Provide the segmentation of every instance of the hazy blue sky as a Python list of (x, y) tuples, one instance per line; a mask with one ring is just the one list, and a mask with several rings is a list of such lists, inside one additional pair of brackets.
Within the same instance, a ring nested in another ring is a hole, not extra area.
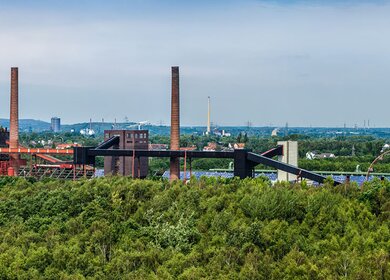
[(205, 125), (207, 118), (207, 95), (212, 97), (212, 122), (221, 125), (242, 125), (249, 120), (255, 125), (284, 125), (287, 121), (290, 126), (325, 126), (362, 125), (365, 119), (378, 126), (390, 126), (390, 1), (262, 1), (258, 0), (222, 1), (160, 1), (154, 0), (118, 1), (94, 0), (54, 1), (0, 0), (0, 118), (9, 116), (9, 78), (10, 66), (18, 66), (20, 78), (20, 117), (49, 120), (51, 116), (60, 116), (64, 124), (92, 120), (123, 121), (126, 115), (130, 120), (169, 123), (170, 105), (170, 66), (180, 65), (181, 85), (181, 111), (182, 125)]

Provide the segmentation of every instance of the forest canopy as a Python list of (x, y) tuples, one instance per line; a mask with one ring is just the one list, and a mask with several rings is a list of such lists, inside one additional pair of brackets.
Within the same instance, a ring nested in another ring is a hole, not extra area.
[(305, 182), (298, 184), (278, 184), (271, 186), (270, 182), (263, 178), (241, 180), (209, 178), (193, 179), (186, 185), (180, 182), (172, 184), (163, 180), (135, 180), (124, 177), (109, 177), (75, 182), (52, 180), (34, 182), (19, 178), (2, 177), (0, 181), (0, 279), (390, 279), (390, 182), (377, 180), (365, 184), (363, 190), (355, 184), (333, 187), (330, 183), (320, 187), (308, 187)]

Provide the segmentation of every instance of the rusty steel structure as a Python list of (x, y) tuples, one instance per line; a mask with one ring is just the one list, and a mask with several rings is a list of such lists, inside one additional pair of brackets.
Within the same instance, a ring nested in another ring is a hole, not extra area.
[[(170, 150), (148, 150), (148, 131), (144, 130), (135, 131), (117, 130), (105, 131), (105, 141), (97, 147), (75, 147), (71, 150), (51, 149), (36, 149), (19, 146), (18, 135), (19, 123), (18, 114), (18, 67), (11, 68), (11, 93), (10, 116), (10, 132), (5, 129), (0, 131), (0, 169), (0, 176), (7, 172), (8, 175), (30, 176), (61, 178), (65, 179), (94, 176), (95, 156), (104, 156), (107, 167), (113, 173), (127, 176), (131, 174), (134, 178), (145, 178), (148, 172), (148, 157), (165, 157), (170, 158), (170, 181), (180, 180), (180, 158), (184, 158), (184, 170), (186, 170), (186, 161), (190, 160), (190, 173), (191, 171), (191, 159), (196, 158), (230, 158), (234, 160), (234, 176), (245, 178), (254, 176), (254, 167), (260, 163), (295, 175), (299, 178), (305, 178), (322, 183), (327, 178), (318, 174), (272, 159), (274, 156), (283, 154), (283, 146), (279, 146), (261, 154), (255, 154), (249, 150), (239, 149), (232, 151), (219, 152), (180, 150), (180, 102), (179, 67), (173, 66), (171, 70), (172, 78), (171, 105), (171, 135)], [(20, 154), (28, 154), (32, 157), (38, 157), (52, 164), (30, 164), (29, 168), (25, 166), (20, 168), (26, 161), (21, 159)], [(68, 155), (73, 155), (73, 162), (60, 161), (52, 156), (53, 154)], [(334, 184), (340, 184), (336, 180)]]
[[(45, 165), (50, 172), (45, 173), (55, 174), (51, 170), (56, 169), (64, 169), (71, 170), (76, 174), (80, 173), (75, 168), (72, 163), (66, 165), (66, 162), (49, 155), (73, 155), (73, 149), (55, 149), (33, 148), (22, 147), (19, 143), (19, 71), (18, 67), (11, 67), (10, 92), (10, 124), (9, 131), (5, 128), (0, 128), (0, 175), (19, 176), (24, 176), (33, 174), (34, 169), (31, 166), (33, 165), (32, 158), (39, 159), (52, 164), (50, 165)], [(31, 171), (26, 174), (27, 160), (20, 158), (22, 154), (30, 156), (30, 167)], [(60, 170), (57, 172), (62, 174), (64, 173)]]
[[(171, 128), (170, 137), (171, 135), (170, 144), (170, 150), (180, 150), (180, 98), (179, 75), (179, 67), (173, 65), (172, 70), (172, 75), (171, 106)], [(175, 180), (180, 179), (180, 158), (174, 157), (170, 157), (170, 179), (171, 181)]]
[(14, 154), (40, 154), (47, 155), (51, 154), (66, 155), (72, 155), (74, 150), (70, 149), (56, 149), (36, 148), (27, 148), (19, 146), (18, 148), (0, 148), (0, 154), (9, 154), (13, 155)]
[[(388, 150), (382, 153), (373, 160), (370, 165), (367, 171), (367, 172), (366, 176), (365, 181), (368, 181), (370, 176), (370, 174), (373, 170), (374, 165), (378, 162), (378, 161), (383, 160), (384, 156), (388, 155), (390, 154), (390, 150)], [(363, 191), (363, 186), (361, 187), (362, 191)]]

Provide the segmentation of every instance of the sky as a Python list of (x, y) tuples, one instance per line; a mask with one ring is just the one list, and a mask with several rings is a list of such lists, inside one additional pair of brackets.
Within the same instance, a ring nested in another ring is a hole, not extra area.
[(0, 0), (0, 118), (9, 118), (9, 89), (10, 67), (19, 67), (20, 117), (50, 121), (51, 116), (60, 116), (63, 123), (94, 121), (124, 121), (126, 117), (131, 121), (148, 121), (152, 123), (170, 125), (170, 110), (171, 66), (180, 66), (181, 125), (207, 125), (207, 97), (211, 96), (211, 120), (216, 125), (244, 125), (249, 121), (255, 126), (283, 126), (288, 122), (289, 126), (363, 126), (364, 120), (370, 120), (371, 126), (390, 127), (389, 109), (390, 93), (390, 1), (351, 1), (346, 0), (306, 1), (216, 0), (212, 1), (104, 0), (70, 0), (66, 1), (48, 0)]

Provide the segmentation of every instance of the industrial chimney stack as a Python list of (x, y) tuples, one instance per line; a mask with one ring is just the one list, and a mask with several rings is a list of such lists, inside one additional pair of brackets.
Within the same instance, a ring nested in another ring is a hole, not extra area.
[[(180, 150), (180, 110), (179, 87), (179, 67), (175, 66), (176, 67), (172, 67), (172, 84), (171, 107), (171, 135), (170, 150)], [(170, 179), (171, 181), (179, 179), (180, 175), (180, 158), (170, 158)]]
[[(9, 148), (18, 148), (19, 146), (18, 137), (19, 133), (19, 129), (18, 102), (18, 67), (11, 67), (11, 85), (10, 108), (10, 135)], [(12, 156), (12, 166), (17, 175), (19, 164), (19, 156), (20, 155), (16, 154)]]

